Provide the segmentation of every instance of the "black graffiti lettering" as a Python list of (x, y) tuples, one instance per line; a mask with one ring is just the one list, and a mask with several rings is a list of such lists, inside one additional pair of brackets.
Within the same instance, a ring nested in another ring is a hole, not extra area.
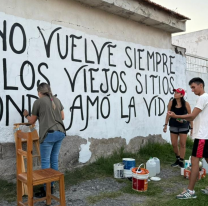
[(59, 27), (53, 30), (50, 35), (49, 39), (47, 43), (46, 42), (45, 38), (40, 28), (41, 27), (37, 27), (43, 39), (46, 52), (46, 55), (49, 59), (50, 57), (50, 51), (51, 43), (54, 33), (61, 29), (61, 27)]
[(131, 68), (132, 66), (132, 60), (130, 56), (127, 51), (129, 48), (131, 51), (131, 47), (126, 47), (125, 50), (125, 52), (129, 59), (130, 63), (129, 66), (126, 61), (124, 62), (126, 66), (126, 67)]
[(153, 96), (151, 100), (149, 106), (145, 98), (143, 96), (144, 102), (145, 100), (146, 107), (148, 111), (148, 115), (150, 118), (151, 106), (153, 101), (157, 96), (158, 95), (154, 96)]
[[(167, 95), (169, 90), (169, 85), (168, 78), (166, 77), (164, 77), (162, 81), (163, 91), (165, 95)], [(165, 82), (164, 84), (165, 81), (166, 79), (166, 92), (165, 89)]]
[(92, 39), (91, 42), (92, 42), (96, 52), (97, 57), (97, 61), (99, 65), (100, 63), (101, 57), (103, 50), (105, 47), (106, 46), (109, 44), (113, 43), (111, 42), (105, 42), (102, 47), (99, 53), (96, 45)]
[(2, 98), (0, 96), (0, 122), (3, 116), (3, 112), (4, 110)]
[(145, 85), (146, 93), (147, 95), (147, 89), (148, 91), (147, 84), (147, 75), (145, 73)]
[(125, 89), (124, 90), (120, 89), (122, 88), (121, 84), (119, 87), (121, 93), (126, 93), (127, 89), (127, 86), (122, 76), (123, 73), (126, 77), (126, 73), (123, 71), (121, 71), (120, 76), (122, 82), (123, 82)]
[(159, 76), (158, 80), (159, 90), (159, 94), (161, 94), (161, 89), (160, 76)]
[[(165, 103), (163, 99), (159, 97), (158, 96), (159, 107), (159, 111), (158, 116), (162, 116), (165, 111)], [(163, 104), (163, 109), (161, 112), (161, 101)]]
[(107, 74), (109, 71), (109, 69), (103, 69), (101, 70), (105, 72), (106, 86), (106, 90), (103, 90), (103, 82), (102, 84), (101, 82), (100, 89), (103, 93), (107, 93), (109, 90), (108, 79), (108, 75)]
[(150, 63), (149, 65), (149, 60), (152, 59), (153, 59), (152, 63), (153, 67), (153, 71), (155, 71), (155, 56), (153, 51), (151, 55), (150, 54), (148, 50), (147, 53), (147, 68), (149, 72)]
[[(105, 119), (107, 119), (110, 115), (110, 110), (111, 110), (110, 106), (110, 102), (108, 98), (109, 97), (104, 97), (101, 102), (100, 108), (101, 114), (101, 116)], [(104, 115), (103, 112), (103, 104), (106, 99), (108, 105), (107, 107), (108, 109), (107, 115)]]
[(156, 70), (158, 73), (158, 66), (161, 62), (161, 57), (160, 53), (156, 52)]
[(32, 107), (31, 102), (31, 98), (38, 99), (38, 97), (34, 95), (29, 94), (25, 95), (28, 97), (28, 109), (29, 115), (31, 115), (31, 111)]
[(111, 52), (111, 48), (116, 48), (117, 45), (108, 45), (108, 60), (109, 66), (116, 67), (116, 65), (111, 63), (111, 56), (113, 56), (113, 53)]
[[(40, 75), (44, 78), (49, 85), (50, 85), (50, 81), (48, 79), (41, 71), (41, 67), (44, 66), (48, 69), (48, 65), (47, 64), (43, 62), (44, 63), (40, 63), (38, 66), (38, 71)], [(40, 82), (40, 80), (37, 81), (37, 86), (39, 86)]]
[(99, 68), (95, 69), (91, 68), (90, 70), (89, 68), (90, 74), (90, 79), (91, 89), (91, 93), (99, 93), (99, 90), (94, 90), (93, 87), (93, 82), (95, 79), (93, 76), (93, 72), (98, 72), (99, 70)]
[(134, 110), (134, 115), (136, 118), (136, 113), (135, 102), (134, 97), (132, 97), (129, 104), (128, 109), (129, 107), (129, 116), (127, 117), (129, 117), (128, 121), (125, 122), (128, 123), (129, 123), (131, 119), (131, 108), (135, 109)]
[[(29, 90), (33, 89), (35, 82), (35, 73), (34, 68), (31, 62), (27, 61), (24, 61), (21, 67), (20, 72), (20, 80), (22, 84), (25, 89)], [(24, 82), (23, 73), (25, 66), (26, 65), (28, 64), (30, 66), (32, 73), (32, 82), (30, 87), (27, 87), (25, 83)]]
[(155, 117), (157, 113), (157, 108), (156, 99), (154, 100), (155, 104)]
[(136, 51), (138, 51), (139, 65), (139, 70), (145, 70), (145, 69), (141, 67), (141, 63), (142, 57), (141, 56), (141, 52), (144, 52), (144, 49), (139, 49)]
[(173, 65), (172, 59), (176, 58), (174, 57), (176, 56), (169, 56), (170, 60), (170, 72), (171, 74), (175, 74), (174, 70), (173, 72), (172, 69), (172, 63)]
[(173, 94), (174, 94), (174, 90), (173, 92), (174, 87), (172, 81), (174, 81), (174, 79), (171, 75), (170, 79), (170, 83), (172, 87), (172, 89), (169, 88), (170, 93)]
[(94, 64), (96, 62), (89, 60), (88, 61), (87, 52), (88, 54), (87, 49), (87, 39), (85, 37), (85, 63), (89, 63)]
[(93, 107), (97, 102), (97, 107), (96, 105), (97, 111), (97, 119), (99, 119), (99, 105), (98, 107), (99, 103), (99, 97), (97, 96), (94, 101), (91, 100), (89, 96), (87, 96), (87, 110), (86, 114), (87, 112), (86, 117), (86, 123), (85, 127), (81, 130), (79, 131), (83, 131), (88, 127), (89, 117), (89, 105), (90, 103)]
[[(116, 93), (118, 91), (119, 85), (119, 77), (116, 71), (113, 71), (111, 77), (111, 88), (114, 93)], [(117, 84), (116, 89), (113, 88), (113, 82), (116, 82)], [(114, 75), (115, 73), (116, 79), (116, 80), (113, 79)]]
[(123, 98), (121, 96), (121, 118), (128, 118), (128, 115), (123, 115)]
[(158, 75), (150, 75), (150, 78), (152, 78), (152, 86), (153, 88), (152, 89), (154, 95), (154, 87), (155, 89), (154, 79), (158, 77)]
[(166, 54), (163, 53), (162, 55), (163, 57), (163, 71), (165, 74), (165, 67), (167, 72), (168, 76), (169, 74), (167, 63), (168, 58)]
[(142, 84), (138, 78), (138, 74), (141, 78), (141, 74), (140, 73), (136, 73), (136, 78), (139, 83), (141, 88), (139, 92), (138, 89), (137, 85), (136, 87), (136, 91), (139, 95), (140, 94), (143, 92), (143, 88)]
[(65, 59), (68, 55), (68, 37), (66, 34), (66, 44), (65, 55), (62, 55), (61, 50), (60, 41), (60, 37), (58, 32), (57, 34), (57, 38), (58, 52), (61, 59)]
[(6, 126), (9, 126), (9, 102), (11, 102), (16, 109), (18, 111), (22, 118), (22, 122), (24, 122), (24, 117), (23, 113), (24, 109), (24, 95), (22, 95), (22, 110), (17, 106), (15, 102), (10, 96), (11, 95), (6, 95)]
[(78, 39), (78, 40), (82, 39), (82, 36), (79, 36), (79, 37), (75, 35), (70, 35), (70, 38), (72, 38), (71, 51), (71, 60), (75, 62), (81, 62), (83, 61), (79, 59), (75, 59), (74, 56), (74, 48), (78, 47), (77, 46), (74, 42), (74, 39)]
[(7, 63), (5, 58), (3, 58), (3, 69), (4, 83), (4, 90), (18, 90), (18, 87), (10, 86), (7, 85)]
[(84, 80), (84, 91), (87, 92), (87, 82), (86, 73), (86, 69), (84, 69), (83, 72), (84, 78), (83, 76)]
[(4, 19), (3, 24), (3, 31), (4, 32), (0, 31), (0, 35), (2, 38), (3, 51), (7, 51), (7, 39), (6, 41), (7, 37), (7, 31), (6, 33), (7, 23)]
[(134, 67), (136, 70), (136, 49), (134, 47)]
[[(19, 54), (24, 53), (24, 52), (26, 48), (26, 42), (27, 44), (26, 35), (24, 29), (22, 25), (18, 23), (15, 23), (11, 28), (9, 39), (10, 46), (13, 52), (17, 54)], [(18, 50), (15, 49), (13, 42), (14, 31), (17, 26), (21, 31), (22, 33), (23, 42), (22, 49), (18, 51)]]
[[(71, 128), (73, 122), (74, 112), (75, 109), (80, 110), (81, 118), (83, 120), (84, 120), (83, 111), (82, 101), (82, 97), (83, 96), (80, 95), (76, 96), (73, 102), (72, 107), (70, 107), (71, 115), (71, 120), (69, 125), (68, 128), (65, 129), (68, 130)], [(79, 104), (80, 102), (79, 106), (75, 106), (75, 104), (78, 98), (79, 100)]]
[(88, 65), (83, 65), (85, 66), (81, 66), (77, 71), (74, 76), (73, 81), (71, 78), (67, 70), (66, 69), (65, 67), (64, 69), (68, 77), (71, 87), (72, 92), (74, 92), (75, 84), (75, 83), (77, 76), (81, 69), (82, 69)]

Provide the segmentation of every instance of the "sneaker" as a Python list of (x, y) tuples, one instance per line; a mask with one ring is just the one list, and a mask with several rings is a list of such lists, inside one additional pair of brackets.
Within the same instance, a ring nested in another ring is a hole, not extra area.
[(196, 196), (194, 191), (194, 193), (191, 193), (188, 189), (186, 190), (185, 190), (180, 194), (175, 197), (178, 199), (192, 199), (193, 198), (194, 199), (198, 197)]
[(175, 163), (171, 164), (171, 167), (177, 167), (179, 164), (179, 159), (177, 159)]
[(204, 188), (206, 189), (201, 189), (201, 192), (204, 194), (208, 195), (208, 187)]
[(183, 161), (179, 160), (178, 166), (182, 168), (184, 168), (184, 165)]

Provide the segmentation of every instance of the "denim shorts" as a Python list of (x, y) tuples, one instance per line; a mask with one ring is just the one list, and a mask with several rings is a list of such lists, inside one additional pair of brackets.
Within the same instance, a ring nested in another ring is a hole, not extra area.
[(170, 133), (177, 134), (187, 134), (189, 132), (189, 128), (186, 128), (174, 127), (171, 126), (169, 127)]

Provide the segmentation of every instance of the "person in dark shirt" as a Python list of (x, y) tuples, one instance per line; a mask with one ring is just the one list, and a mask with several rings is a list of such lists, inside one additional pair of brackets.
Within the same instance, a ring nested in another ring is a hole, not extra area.
[[(163, 131), (167, 133), (167, 128), (168, 122), (169, 120), (169, 122), (171, 141), (175, 155), (176, 155), (176, 159), (175, 163), (171, 164), (172, 167), (176, 167), (178, 166), (182, 168), (184, 167), (184, 160), (186, 149), (186, 143), (187, 135), (189, 131), (189, 127), (191, 130), (191, 134), (192, 136), (193, 122), (189, 122), (185, 120), (181, 119), (177, 119), (171, 118), (167, 115)], [(190, 106), (188, 102), (184, 100), (185, 91), (181, 88), (180, 88), (172, 90), (174, 91), (174, 99), (169, 102), (168, 107), (168, 111), (172, 111), (176, 114), (179, 115), (190, 114), (191, 110)], [(178, 138), (180, 138), (180, 149), (179, 151), (178, 144)], [(189, 124), (190, 125), (192, 126), (190, 128)]]
[[(58, 170), (58, 158), (62, 141), (65, 136), (65, 128), (63, 122), (64, 116), (63, 107), (59, 99), (54, 96), (53, 95), (49, 84), (41, 83), (37, 89), (39, 98), (34, 102), (32, 110), (32, 114), (30, 117), (27, 110), (24, 110), (23, 114), (30, 124), (34, 124), (38, 119), (39, 123), (39, 134), (40, 142), (41, 164), (42, 169), (50, 168)], [(36, 193), (35, 196), (40, 198), (45, 196), (45, 184), (40, 193)], [(53, 192), (53, 181), (51, 186), (52, 194)]]

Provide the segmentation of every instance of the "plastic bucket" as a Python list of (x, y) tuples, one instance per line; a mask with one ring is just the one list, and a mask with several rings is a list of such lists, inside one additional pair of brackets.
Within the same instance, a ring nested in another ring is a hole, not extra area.
[(206, 171), (206, 175), (208, 172), (208, 165), (205, 159), (203, 157), (202, 161), (203, 167)]
[(114, 164), (114, 178), (124, 178), (124, 165), (121, 163), (118, 163)]
[(135, 159), (131, 158), (123, 158), (122, 160), (124, 167), (124, 177), (128, 178), (131, 177), (132, 177), (132, 171), (131, 170), (136, 166)]
[(148, 182), (149, 172), (148, 170), (144, 168), (141, 168), (140, 169), (141, 165), (145, 165), (143, 164), (141, 164), (137, 169), (137, 167), (132, 169), (132, 189), (139, 192), (143, 192), (147, 191), (148, 187)]
[(124, 165), (124, 169), (129, 170), (130, 170), (136, 166), (135, 163), (135, 159), (131, 158), (123, 158), (122, 160)]

